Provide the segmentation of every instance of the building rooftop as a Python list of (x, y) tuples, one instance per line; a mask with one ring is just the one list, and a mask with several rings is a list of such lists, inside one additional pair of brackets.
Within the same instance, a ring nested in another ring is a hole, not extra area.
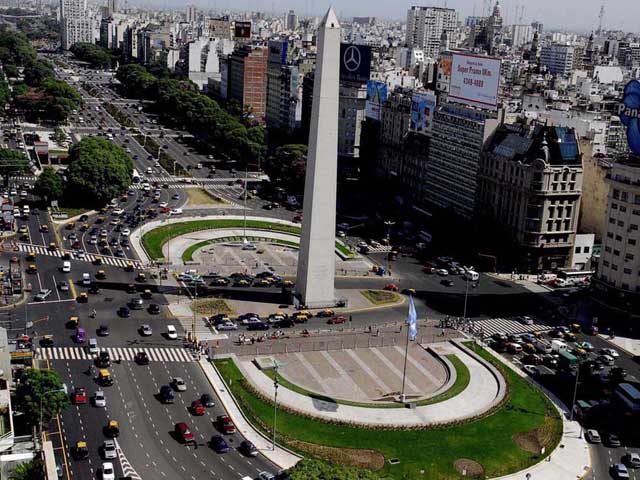
[(487, 148), (488, 151), (500, 156), (527, 163), (540, 157), (552, 165), (581, 165), (581, 156), (574, 128), (543, 125), (539, 124), (531, 126), (513, 124), (511, 125), (504, 125), (496, 131)]

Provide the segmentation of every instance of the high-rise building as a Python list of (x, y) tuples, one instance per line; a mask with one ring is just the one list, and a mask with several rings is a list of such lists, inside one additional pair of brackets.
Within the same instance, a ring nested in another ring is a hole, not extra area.
[(441, 40), (443, 32), (446, 32), (449, 38), (453, 38), (457, 25), (457, 13), (454, 9), (435, 7), (430, 7), (412, 6), (408, 11), (407, 15), (406, 38), (407, 47), (417, 48), (424, 50), (426, 56), (433, 58), (437, 58), (441, 50)]
[(231, 40), (233, 39), (233, 24), (228, 16), (224, 16), (217, 18), (209, 18), (207, 24), (208, 22), (208, 31), (210, 37), (226, 39)]
[(362, 123), (365, 118), (365, 114), (367, 94), (367, 84), (363, 82), (351, 81), (344, 81), (340, 81), (339, 98), (340, 113), (339, 118), (338, 141), (338, 153), (341, 158), (359, 158), (360, 154), (360, 141), (362, 129)]
[(286, 40), (269, 41), (268, 45), (267, 86), (266, 115), (266, 123), (268, 127), (290, 131), (296, 128), (300, 120), (301, 108), (301, 92), (300, 75), (297, 66), (289, 64), (287, 59), (289, 44)]
[(78, 42), (84, 42), (93, 43), (95, 36), (94, 25), (94, 20), (88, 13), (86, 0), (60, 0), (60, 15), (61, 37), (62, 48), (67, 50), (74, 44)]
[(118, 7), (117, 0), (107, 0), (107, 15), (111, 18), (115, 12), (116, 14), (118, 10)]
[(228, 86), (227, 97), (239, 101), (245, 111), (256, 120), (260, 122), (264, 121), (266, 110), (267, 62), (268, 51), (266, 47), (249, 45), (245, 45), (235, 50), (229, 57)]
[(335, 273), (335, 237), (337, 174), (337, 138), (340, 50), (341, 27), (331, 7), (320, 24), (318, 31), (318, 52), (314, 86), (313, 100), (305, 182), (302, 231), (296, 281), (296, 294), (299, 302), (310, 307), (334, 306), (336, 302), (334, 285)]
[(583, 174), (582, 157), (575, 132), (572, 128), (540, 125), (522, 125), (512, 124), (499, 127), (484, 148), (478, 173), (477, 214), (487, 228), (505, 235), (505, 243), (518, 245), (521, 250), (521, 264), (519, 268), (531, 272), (556, 269), (570, 266), (578, 223)]
[(289, 10), (286, 20), (286, 29), (290, 31), (294, 31), (297, 29), (298, 25), (298, 18), (294, 11), (295, 10)]
[(553, 43), (553, 44), (542, 47), (540, 55), (540, 64), (547, 67), (550, 74), (558, 76), (568, 76), (571, 72), (574, 66), (574, 47), (569, 45)]
[(425, 189), (427, 193), (427, 202), (437, 207), (445, 209), (452, 208), (461, 218), (470, 219), (474, 216), (477, 185), (477, 178), (480, 158), (484, 144), (502, 121), (503, 112), (490, 112), (453, 104), (444, 104), (437, 109), (433, 119), (431, 144), (426, 168)]
[(194, 6), (190, 5), (186, 7), (186, 19), (188, 23), (193, 23), (197, 21), (198, 13), (198, 9)]
[(614, 163), (607, 177), (609, 188), (605, 233), (596, 279), (594, 285), (597, 291), (608, 294), (612, 305), (630, 312), (634, 311), (636, 315), (640, 312), (640, 159), (633, 154)]
[(515, 48), (519, 48), (531, 43), (533, 39), (534, 31), (533, 27), (530, 25), (523, 24), (525, 25), (512, 25), (511, 30), (512, 46)]

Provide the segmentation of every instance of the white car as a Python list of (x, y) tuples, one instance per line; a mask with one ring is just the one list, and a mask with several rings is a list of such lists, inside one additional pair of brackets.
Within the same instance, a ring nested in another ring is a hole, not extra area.
[(106, 398), (104, 393), (102, 390), (98, 390), (95, 392), (94, 399), (94, 406), (96, 407), (105, 408), (106, 406)]
[(182, 392), (187, 390), (187, 387), (185, 381), (180, 377), (175, 377), (172, 382), (176, 390)]
[(94, 245), (98, 244), (97, 243), (97, 236), (92, 234), (89, 240), (89, 244)]
[(525, 365), (522, 367), (524, 371), (526, 371), (529, 375), (533, 376), (537, 374), (537, 370), (536, 366), (532, 365)]
[(274, 475), (269, 472), (263, 471), (264, 472), (260, 472), (258, 478), (260, 480), (275, 480), (276, 477)]
[(125, 211), (121, 208), (115, 208), (112, 213), (115, 215), (122, 215), (124, 212)]
[(165, 208), (168, 207), (168, 202), (164, 201), (166, 202), (163, 202), (159, 203), (159, 207), (161, 208)]
[(615, 358), (619, 357), (619, 353), (614, 349), (610, 348), (604, 348), (600, 350), (603, 355), (607, 355), (611, 357)]
[(178, 338), (178, 336), (176, 328), (172, 325), (167, 325), (167, 337), (174, 340)]
[(152, 334), (152, 330), (151, 326), (147, 324), (143, 324), (140, 328), (140, 333), (141, 331), (142, 336), (151, 336)]
[(585, 436), (587, 440), (591, 443), (601, 443), (601, 438), (598, 431), (593, 429), (588, 429), (585, 435)]
[(130, 233), (130, 230), (127, 228), (126, 228), (121, 231), (121, 235), (125, 237), (128, 237)]
[(99, 351), (97, 340), (96, 338), (90, 338), (89, 341), (88, 345), (88, 349), (90, 354), (97, 354)]
[(117, 458), (117, 454), (116, 447), (114, 440), (109, 439), (104, 441), (103, 446), (103, 454), (105, 459), (113, 459)]
[(445, 269), (439, 269), (435, 271), (437, 272), (436, 273), (441, 276), (448, 276), (449, 272)]
[(115, 473), (113, 465), (111, 462), (104, 462), (101, 469), (102, 475), (102, 480), (115, 480)]
[(215, 327), (218, 331), (226, 331), (237, 330), (238, 326), (234, 323), (230, 321), (226, 321), (221, 323)]
[(170, 214), (173, 215), (181, 215), (183, 212), (184, 211), (180, 208), (173, 208), (175, 209), (171, 209)]

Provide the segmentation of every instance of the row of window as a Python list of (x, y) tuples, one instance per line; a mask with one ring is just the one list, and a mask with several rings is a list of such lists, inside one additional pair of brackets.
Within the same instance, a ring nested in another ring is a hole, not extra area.
[[(637, 244), (637, 240), (633, 238), (628, 238), (627, 241), (628, 244), (634, 246)], [(619, 242), (623, 242), (623, 237), (620, 235), (615, 235), (615, 240)], [(614, 233), (612, 232), (607, 232), (607, 237), (610, 239), (614, 239)]]
[[(616, 220), (615, 218), (611, 217), (609, 219), (609, 223), (612, 224), (616, 225), (620, 227), (624, 227), (625, 226), (625, 222), (621, 220)], [(629, 224), (629, 230), (632, 231), (637, 231), (638, 229), (638, 224)]]
[[(608, 280), (607, 276), (603, 274), (599, 278), (605, 282), (606, 282), (615, 287), (615, 281), (608, 281)], [(621, 283), (620, 289), (624, 290), (629, 291), (630, 287), (628, 283)], [(636, 292), (640, 292), (640, 285), (638, 285), (634, 288)]]
[[(609, 246), (605, 246), (605, 252), (609, 253), (613, 253), (614, 256), (620, 256), (621, 252), (620, 251)], [(635, 255), (631, 253), (626, 253), (625, 256), (625, 261), (632, 261), (635, 259)]]
[(625, 202), (631, 203), (631, 197), (633, 196), (633, 203), (640, 206), (640, 194), (632, 194), (626, 191), (622, 191), (617, 189), (613, 189), (612, 196), (613, 194), (613, 199), (618, 200)]

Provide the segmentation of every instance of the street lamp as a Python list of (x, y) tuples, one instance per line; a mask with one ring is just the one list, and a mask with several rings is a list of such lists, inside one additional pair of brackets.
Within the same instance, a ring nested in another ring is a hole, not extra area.
[(44, 392), (41, 397), (40, 402), (40, 433), (42, 433), (43, 429), (43, 401), (45, 396), (51, 393), (58, 392), (65, 392), (65, 388), (60, 388), (56, 389), (52, 389)]
[(274, 369), (275, 373), (274, 382), (274, 417), (273, 434), (273, 438), (272, 449), (275, 453), (276, 445), (276, 431), (277, 409), (277, 394), (279, 385), (278, 378), (278, 363), (276, 359), (274, 362)]
[(390, 271), (389, 270), (389, 258), (391, 253), (390, 236), (390, 232), (391, 228), (395, 225), (396, 221), (384, 221), (384, 224), (387, 228), (387, 233), (386, 238), (387, 242), (387, 246), (389, 249), (386, 256), (386, 272)]

